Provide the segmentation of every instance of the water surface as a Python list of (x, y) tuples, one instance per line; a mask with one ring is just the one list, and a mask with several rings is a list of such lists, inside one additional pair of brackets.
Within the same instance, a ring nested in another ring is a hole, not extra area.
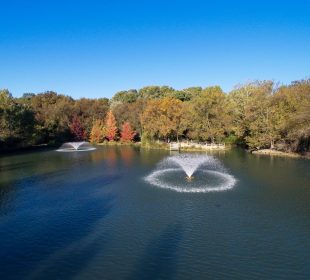
[(106, 147), (89, 152), (63, 153), (47, 151), (0, 157), (0, 279), (194, 279), (310, 279), (310, 160), (279, 158), (252, 155), (236, 150), (213, 154), (237, 181), (235, 188), (222, 192), (196, 193), (182, 193), (150, 185), (144, 180), (170, 152), (141, 150), (128, 147)]

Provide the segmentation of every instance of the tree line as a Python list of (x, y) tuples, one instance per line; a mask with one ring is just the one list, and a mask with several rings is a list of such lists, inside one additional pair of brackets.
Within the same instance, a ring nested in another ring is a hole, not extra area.
[(181, 90), (177, 90), (166, 86), (149, 86), (137, 90), (133, 89), (116, 93), (111, 99), (104, 98), (94, 99), (83, 98), (76, 100), (68, 96), (50, 91), (38, 94), (26, 93), (21, 98), (14, 98), (8, 90), (0, 90), (0, 149), (4, 150), (43, 144), (58, 145), (65, 141), (78, 140), (88, 140), (94, 143), (100, 143), (106, 141), (134, 141), (151, 142), (156, 140), (169, 141), (189, 140), (218, 143), (222, 142), (239, 145), (252, 149), (259, 149), (266, 148), (303, 153), (309, 152), (310, 146), (310, 80), (295, 81), (288, 85), (278, 85), (271, 81), (257, 81), (236, 86), (231, 92), (225, 93), (219, 86), (205, 87), (192, 87)]

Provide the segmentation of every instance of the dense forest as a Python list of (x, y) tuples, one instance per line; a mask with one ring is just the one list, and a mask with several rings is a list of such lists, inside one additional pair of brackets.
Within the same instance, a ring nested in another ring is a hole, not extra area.
[(57, 145), (70, 140), (88, 140), (94, 143), (100, 143), (106, 141), (134, 141), (151, 142), (155, 140), (172, 141), (190, 140), (197, 141), (235, 144), (243, 146), (252, 150), (266, 148), (303, 153), (309, 153), (310, 141), (310, 80), (299, 80), (287, 85), (278, 85), (271, 81), (258, 81), (237, 86), (230, 92), (225, 94), (219, 85), (205, 88), (195, 87), (178, 90), (165, 86), (149, 86), (137, 90), (133, 89), (116, 93), (110, 100), (106, 98), (94, 99), (83, 98), (76, 100), (68, 96), (50, 91), (38, 94), (26, 93), (21, 98), (14, 98), (8, 90), (0, 90), (0, 151), (8, 150), (33, 146), (42, 144)]

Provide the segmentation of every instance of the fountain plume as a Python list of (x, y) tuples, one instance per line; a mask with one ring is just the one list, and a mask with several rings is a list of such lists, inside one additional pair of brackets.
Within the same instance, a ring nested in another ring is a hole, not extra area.
[(97, 149), (94, 147), (88, 142), (82, 141), (84, 142), (69, 142), (65, 143), (58, 149), (57, 150), (58, 152), (83, 151), (89, 151)]
[(171, 157), (169, 160), (176, 163), (183, 169), (187, 176), (187, 178), (191, 179), (195, 171), (203, 164), (207, 162), (207, 157), (199, 155), (182, 154), (180, 155)]

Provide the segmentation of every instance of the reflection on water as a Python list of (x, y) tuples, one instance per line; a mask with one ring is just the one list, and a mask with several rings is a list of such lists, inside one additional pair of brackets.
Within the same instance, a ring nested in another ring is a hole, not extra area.
[(132, 147), (128, 146), (125, 146), (120, 148), (120, 153), (121, 159), (126, 166), (129, 167), (132, 165), (134, 156), (134, 149)]
[(105, 151), (105, 155), (109, 168), (116, 168), (117, 160), (117, 153), (116, 149), (115, 149), (111, 148), (113, 149), (108, 149)]
[[(212, 154), (238, 181), (231, 191), (207, 193), (180, 193), (150, 186), (143, 178), (154, 171), (158, 163), (169, 156), (169, 151), (153, 150), (141, 150), (127, 146), (123, 147), (99, 147), (96, 151), (81, 153), (60, 153), (49, 151), (0, 157), (0, 279), (182, 279), (310, 279), (310, 268), (307, 263), (310, 253), (310, 202), (310, 161), (298, 159), (259, 157), (236, 150)], [(209, 176), (210, 183), (220, 179)], [(164, 178), (169, 182), (174, 182), (174, 178)]]

